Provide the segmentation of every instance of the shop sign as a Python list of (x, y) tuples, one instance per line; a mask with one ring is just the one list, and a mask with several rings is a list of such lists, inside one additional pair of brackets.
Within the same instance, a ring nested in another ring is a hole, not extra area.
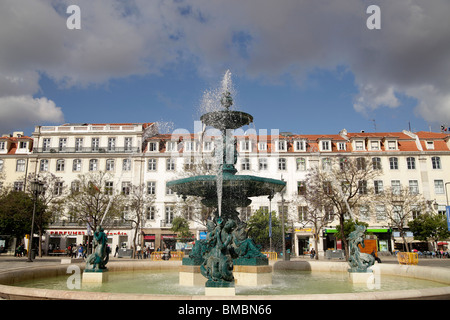
[(295, 232), (301, 232), (310, 233), (314, 233), (314, 229), (312, 228), (295, 228)]
[[(52, 235), (86, 235), (86, 231), (75, 231), (65, 230), (63, 231), (49, 231), (49, 234)], [(108, 232), (107, 235), (127, 235), (127, 232)]]

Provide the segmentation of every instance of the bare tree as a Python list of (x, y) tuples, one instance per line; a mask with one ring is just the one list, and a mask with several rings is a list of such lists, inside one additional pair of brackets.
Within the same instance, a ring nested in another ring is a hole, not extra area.
[(408, 187), (402, 186), (398, 187), (394, 187), (386, 188), (382, 193), (377, 196), (376, 203), (383, 206), (387, 221), (392, 228), (396, 228), (399, 232), (408, 253), (410, 250), (406, 237), (406, 232), (405, 230), (408, 226), (408, 222), (413, 219), (417, 214), (424, 213), (429, 210), (429, 206), (423, 196), (414, 190), (412, 190)]
[(96, 230), (97, 226), (101, 225), (106, 228), (111, 227), (116, 219), (121, 217), (124, 205), (123, 194), (117, 194), (112, 186), (106, 183), (113, 181), (112, 176), (102, 171), (78, 175), (78, 179), (72, 182), (71, 189), (65, 199), (69, 207), (69, 214), (73, 215), (92, 230)]
[(374, 197), (368, 182), (381, 174), (381, 170), (371, 162), (370, 158), (362, 157), (353, 158), (345, 157), (339, 158), (322, 158), (318, 166), (311, 168), (306, 177), (306, 186), (308, 195), (307, 200), (313, 211), (320, 212), (321, 208), (333, 208), (340, 225), (341, 234), (340, 236), (343, 242), (347, 258), (348, 258), (347, 241), (344, 235), (344, 220), (353, 218), (353, 210), (363, 204), (367, 203)]
[(154, 202), (155, 196), (149, 193), (144, 183), (139, 185), (131, 185), (129, 192), (127, 190), (128, 195), (127, 195), (125, 200), (125, 204), (128, 208), (127, 213), (124, 217), (124, 220), (131, 223), (134, 229), (133, 246), (133, 258), (135, 257), (136, 251), (136, 240), (138, 235), (140, 235), (140, 231), (146, 220), (146, 210), (148, 210), (149, 206)]

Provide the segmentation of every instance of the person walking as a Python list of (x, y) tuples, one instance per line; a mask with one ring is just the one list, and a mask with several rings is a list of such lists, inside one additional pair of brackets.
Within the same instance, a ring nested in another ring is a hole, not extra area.
[(114, 257), (117, 257), (115, 256), (119, 254), (119, 247), (120, 246), (116, 245)]

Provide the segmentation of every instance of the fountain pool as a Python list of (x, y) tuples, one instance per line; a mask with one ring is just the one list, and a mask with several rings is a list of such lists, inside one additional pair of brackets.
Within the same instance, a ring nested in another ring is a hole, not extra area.
[(393, 264), (380, 264), (379, 287), (372, 288), (361, 284), (356, 285), (348, 282), (347, 263), (320, 261), (316, 262), (296, 261), (283, 261), (273, 264), (273, 284), (255, 287), (236, 286), (236, 297), (205, 297), (205, 286), (184, 287), (178, 284), (178, 270), (180, 263), (156, 263), (146, 262), (140, 263), (130, 262), (115, 262), (110, 264), (109, 280), (101, 285), (89, 285), (81, 284), (81, 289), (68, 290), (67, 281), (70, 275), (65, 272), (67, 266), (50, 266), (25, 270), (6, 272), (0, 276), (0, 296), (5, 298), (64, 299), (119, 299), (187, 299), (191, 300), (218, 299), (320, 299), (385, 299), (450, 298), (450, 271), (446, 268), (437, 268), (414, 266), (404, 266)]

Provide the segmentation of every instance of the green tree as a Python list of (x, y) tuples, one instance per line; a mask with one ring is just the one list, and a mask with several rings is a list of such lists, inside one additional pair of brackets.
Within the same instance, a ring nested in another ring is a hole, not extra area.
[(192, 240), (192, 233), (190, 232), (188, 220), (181, 216), (178, 216), (173, 219), (172, 224), (171, 230), (176, 233), (177, 233), (180, 239), (185, 240)]
[(413, 220), (409, 221), (408, 225), (416, 240), (425, 241), (431, 241), (435, 242), (437, 249), (437, 240), (445, 240), (450, 238), (450, 233), (448, 230), (447, 225), (446, 216), (427, 213), (419, 216)]
[[(269, 225), (269, 212), (263, 209), (259, 209), (251, 216), (247, 224), (248, 230), (248, 236), (252, 238), (256, 244), (261, 246), (264, 252), (270, 250)], [(276, 251), (282, 251), (282, 234), (281, 221), (273, 210), (271, 216), (272, 222), (272, 248)]]

